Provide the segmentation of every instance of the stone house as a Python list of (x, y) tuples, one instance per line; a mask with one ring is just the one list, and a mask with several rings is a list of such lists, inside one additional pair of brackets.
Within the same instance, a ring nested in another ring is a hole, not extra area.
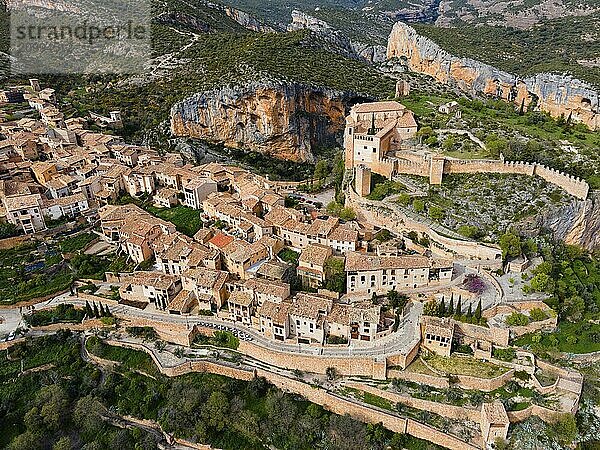
[(373, 293), (384, 294), (391, 290), (409, 290), (429, 285), (430, 262), (427, 257), (411, 255), (407, 256), (380, 256), (355, 252), (349, 252), (346, 256), (345, 269), (347, 277), (348, 292), (370, 295)]
[(195, 177), (183, 185), (183, 190), (184, 198), (182, 202), (184, 205), (198, 210), (202, 209), (202, 202), (207, 199), (210, 194), (217, 192), (217, 183), (208, 178)]
[(163, 208), (171, 208), (172, 206), (176, 206), (178, 202), (177, 191), (173, 189), (169, 188), (162, 188), (156, 192), (156, 193), (153, 197), (153, 201), (155, 206)]
[(326, 278), (325, 269), (326, 261), (331, 257), (332, 253), (331, 247), (319, 244), (310, 244), (305, 248), (303, 249), (300, 255), (297, 269), (297, 273), (304, 287), (316, 289), (322, 286)]
[(166, 310), (171, 301), (181, 290), (182, 286), (180, 278), (172, 275), (167, 275), (154, 272), (138, 272), (124, 279), (119, 291), (121, 299), (126, 302), (139, 303), (154, 303), (158, 309)]
[(333, 305), (333, 298), (322, 295), (305, 293), (301, 292), (296, 295), (292, 300), (292, 306), (289, 313), (290, 335), (294, 336), (298, 343), (302, 343), (309, 344), (315, 342), (323, 345), (325, 337), (325, 320)]
[(487, 444), (493, 444), (498, 439), (503, 441), (507, 438), (510, 421), (504, 405), (499, 401), (488, 403), (483, 403), (482, 407), (481, 422), (481, 428), (483, 441)]
[(425, 316), (421, 318), (421, 329), (422, 347), (429, 351), (442, 356), (449, 357), (452, 350), (452, 343), (454, 339), (454, 323), (452, 319), (448, 318), (442, 318)]
[(391, 152), (400, 149), (401, 141), (415, 137), (417, 130), (417, 125), (412, 112), (398, 102), (392, 101), (367, 103), (355, 105), (351, 110), (350, 114), (346, 119), (346, 125), (344, 142), (345, 150), (345, 160), (346, 168), (350, 169), (362, 164), (374, 171), (388, 177), (389, 174), (381, 168), (385, 159), (389, 157)]
[(229, 319), (235, 322), (239, 322), (245, 325), (252, 326), (252, 318), (255, 314), (256, 308), (256, 304), (253, 297), (250, 293), (238, 290), (233, 292), (232, 292), (228, 299)]
[(203, 267), (185, 270), (182, 275), (182, 286), (184, 290), (194, 293), (198, 301), (200, 310), (209, 310), (216, 311), (220, 310), (226, 301), (228, 293), (227, 294), (226, 283), (230, 274), (222, 271), (210, 269)]
[(86, 196), (82, 193), (77, 193), (75, 194), (51, 199), (43, 201), (42, 206), (44, 215), (53, 220), (57, 220), (63, 217), (74, 217), (89, 210), (89, 204)]
[(6, 197), (2, 198), (3, 205), (6, 211), (6, 218), (8, 222), (14, 224), (26, 234), (31, 234), (45, 230), (46, 226), (42, 211), (43, 203), (40, 194), (30, 194), (28, 195), (21, 195)]
[(292, 303), (288, 301), (277, 303), (266, 301), (263, 305), (258, 308), (259, 326), (260, 331), (268, 337), (275, 340), (284, 341), (290, 336), (290, 327), (289, 314), (292, 307)]

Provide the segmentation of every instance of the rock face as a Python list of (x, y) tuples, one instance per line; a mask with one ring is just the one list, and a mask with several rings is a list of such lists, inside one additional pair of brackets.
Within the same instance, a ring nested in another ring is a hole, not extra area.
[(545, 229), (551, 231), (556, 239), (562, 240), (568, 244), (580, 246), (591, 251), (600, 248), (600, 196), (596, 195), (591, 195), (586, 201), (580, 201), (574, 200), (568, 205), (558, 208), (551, 209), (543, 214), (534, 217), (517, 224), (517, 228), (526, 235), (533, 236)]
[(346, 56), (363, 60), (370, 63), (380, 63), (386, 61), (386, 48), (381, 45), (370, 45), (349, 39), (343, 32), (332, 27), (326, 22), (295, 9), (292, 13), (292, 22), (288, 25), (287, 30), (292, 31), (307, 29), (313, 32), (317, 36), (332, 46), (337, 50), (342, 52)]
[(269, 26), (264, 24), (249, 14), (243, 11), (233, 8), (229, 6), (224, 6), (223, 9), (226, 15), (235, 21), (239, 24), (247, 29), (257, 32), (274, 32), (275, 30)]
[(240, 88), (227, 87), (210, 91), (198, 93), (174, 105), (171, 110), (171, 132), (177, 136), (187, 136), (222, 143), (228, 147), (245, 148), (263, 153), (277, 158), (298, 162), (314, 161), (313, 149), (317, 147), (337, 145), (345, 126), (345, 118), (347, 110), (358, 98), (352, 94), (323, 89), (319, 89), (292, 83), (253, 83)]
[(399, 22), (395, 24), (388, 41), (387, 57), (405, 59), (411, 71), (428, 74), (440, 82), (455, 85), (466, 92), (479, 93), (495, 96), (519, 105), (533, 106), (555, 117), (570, 117), (573, 121), (585, 123), (592, 130), (600, 130), (599, 94), (590, 85), (572, 77), (545, 73), (523, 79), (476, 60), (454, 56), (444, 50), (428, 38), (419, 35), (412, 27)]

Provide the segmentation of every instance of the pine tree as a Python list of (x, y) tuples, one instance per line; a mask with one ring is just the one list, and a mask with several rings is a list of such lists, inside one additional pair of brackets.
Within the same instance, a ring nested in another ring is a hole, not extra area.
[(99, 304), (100, 315), (101, 317), (105, 317), (106, 315), (104, 307), (102, 303)]
[(467, 314), (467, 318), (471, 318), (473, 316), (472, 307), (472, 302), (470, 302), (468, 308)]
[(446, 312), (445, 302), (445, 298), (442, 296), (438, 311), (438, 315), (441, 317), (444, 317)]
[(448, 310), (448, 316), (452, 316), (454, 313), (454, 302), (453, 298), (451, 298), (450, 303)]
[(95, 318), (99, 318), (100, 316), (97, 305), (94, 301), (93, 304), (93, 314)]
[(90, 306), (88, 301), (86, 299), (85, 308), (85, 313), (88, 318), (92, 317), (93, 313), (92, 309)]
[(477, 307), (474, 314), (475, 320), (476, 318), (478, 322), (481, 319), (482, 315), (482, 308), (481, 299), (480, 299)]
[(462, 315), (462, 305), (461, 299), (460, 295), (456, 307), (455, 314), (459, 316)]

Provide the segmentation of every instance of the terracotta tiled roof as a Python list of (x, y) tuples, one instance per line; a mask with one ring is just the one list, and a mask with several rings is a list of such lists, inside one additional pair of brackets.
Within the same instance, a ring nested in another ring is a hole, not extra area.
[(407, 269), (430, 268), (430, 263), (428, 258), (421, 256), (380, 256), (369, 254), (365, 254), (357, 252), (348, 252), (346, 255), (346, 262), (345, 267), (346, 271), (361, 271), (387, 269)]

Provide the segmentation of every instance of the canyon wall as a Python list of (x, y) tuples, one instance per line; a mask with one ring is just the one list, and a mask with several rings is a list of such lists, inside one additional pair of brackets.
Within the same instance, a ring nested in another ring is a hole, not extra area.
[(387, 59), (398, 58), (406, 59), (410, 70), (429, 75), (440, 82), (455, 85), (465, 92), (485, 94), (498, 97), (516, 104), (528, 106), (533, 104), (538, 108), (554, 117), (571, 117), (573, 121), (583, 123), (593, 130), (600, 129), (600, 116), (598, 94), (591, 86), (586, 83), (568, 76), (543, 73), (523, 79), (476, 60), (454, 56), (429, 39), (420, 35), (411, 27), (403, 23), (397, 22), (394, 27), (388, 41)]
[(382, 45), (372, 45), (353, 40), (347, 37), (343, 32), (332, 27), (324, 21), (297, 10), (292, 10), (292, 22), (287, 27), (287, 31), (294, 31), (306, 29), (311, 31), (318, 37), (326, 43), (332, 46), (333, 51), (340, 52), (349, 57), (359, 59), (369, 63), (380, 63), (386, 61), (386, 47)]
[(346, 113), (349, 106), (359, 98), (352, 94), (291, 83), (269, 83), (253, 83), (237, 88), (227, 87), (198, 93), (174, 105), (171, 110), (171, 132), (176, 136), (186, 136), (221, 143), (229, 147), (250, 149), (276, 158), (298, 162), (314, 162), (313, 150), (318, 147), (338, 145), (337, 140), (344, 130)]

